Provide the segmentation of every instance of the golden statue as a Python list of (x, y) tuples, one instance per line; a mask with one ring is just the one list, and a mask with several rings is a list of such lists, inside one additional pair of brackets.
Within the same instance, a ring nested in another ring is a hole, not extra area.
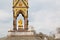
[(22, 19), (21, 19), (19, 20), (18, 21), (18, 27), (22, 27)]

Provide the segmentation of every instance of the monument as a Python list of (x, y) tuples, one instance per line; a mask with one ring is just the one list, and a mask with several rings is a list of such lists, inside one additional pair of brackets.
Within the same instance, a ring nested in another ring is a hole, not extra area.
[[(28, 30), (28, 9), (29, 7), (28, 7), (28, 0), (13, 0), (13, 30), (8, 31), (9, 32), (8, 35), (13, 35), (15, 36), (18, 35), (19, 37), (20, 35), (34, 35), (34, 32), (32, 32), (31, 30), (30, 31)], [(17, 20), (17, 17), (19, 17), (19, 14), (21, 14), (23, 16), (24, 19), (24, 26), (22, 25), (23, 22), (22, 19)], [(17, 24), (17, 22), (19, 23)], [(17, 25), (18, 25), (18, 26)], [(17, 29), (18, 28), (18, 29)]]
[[(40, 37), (36, 35), (34, 31), (35, 31), (32, 26), (29, 26), (28, 28), (28, 7), (29, 9), (28, 4), (28, 0), (13, 0), (13, 29), (11, 31), (11, 28), (8, 32), (8, 33), (7, 37), (1, 38), (0, 40), (41, 40), (41, 38)], [(20, 16), (21, 16), (21, 14), (23, 18), (22, 20)], [(18, 20), (18, 18), (19, 18), (19, 19)], [(23, 20), (24, 20), (24, 21), (23, 22)], [(30, 27), (30, 28), (29, 29), (29, 27)], [(31, 31), (31, 29), (32, 29), (32, 30)]]

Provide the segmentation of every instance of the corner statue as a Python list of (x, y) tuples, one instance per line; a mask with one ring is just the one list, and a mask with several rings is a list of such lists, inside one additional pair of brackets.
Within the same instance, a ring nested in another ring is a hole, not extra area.
[(22, 25), (22, 19), (21, 19), (19, 20), (18, 21), (18, 27), (20, 28), (24, 27)]

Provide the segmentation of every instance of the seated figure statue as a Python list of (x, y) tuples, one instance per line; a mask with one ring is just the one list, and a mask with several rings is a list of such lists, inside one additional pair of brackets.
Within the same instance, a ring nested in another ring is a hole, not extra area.
[(18, 27), (21, 28), (22, 26), (22, 19), (18, 20)]

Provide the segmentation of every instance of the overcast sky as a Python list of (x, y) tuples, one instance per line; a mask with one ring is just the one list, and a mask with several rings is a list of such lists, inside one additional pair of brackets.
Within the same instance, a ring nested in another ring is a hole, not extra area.
[[(29, 26), (33, 26), (36, 31), (38, 32), (42, 32), (48, 34), (53, 31), (58, 27), (60, 27), (60, 0), (29, 0), (29, 14), (28, 12), (29, 19), (28, 17), (29, 22)], [(0, 37), (7, 35), (8, 30), (11, 29), (12, 29), (13, 25), (13, 17), (12, 4), (13, 3), (12, 0), (0, 0)]]

